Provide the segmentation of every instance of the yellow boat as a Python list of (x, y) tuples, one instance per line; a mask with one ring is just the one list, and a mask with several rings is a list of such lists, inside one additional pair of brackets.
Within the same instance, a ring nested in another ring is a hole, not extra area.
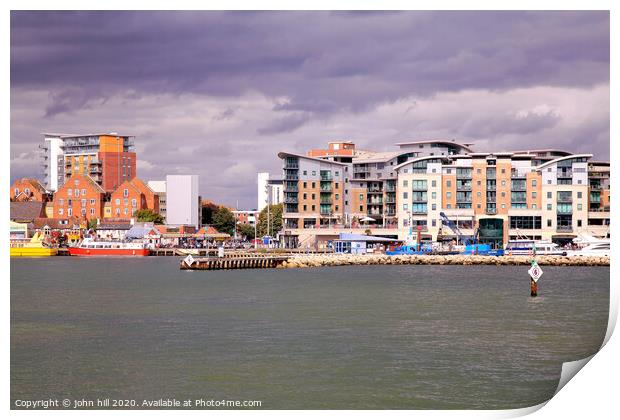
[(10, 257), (40, 257), (53, 256), (57, 255), (58, 250), (47, 245), (44, 241), (44, 235), (37, 232), (30, 240), (11, 240), (10, 245)]

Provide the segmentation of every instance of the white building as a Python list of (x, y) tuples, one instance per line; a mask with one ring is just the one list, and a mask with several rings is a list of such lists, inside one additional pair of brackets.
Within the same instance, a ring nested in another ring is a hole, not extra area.
[(166, 180), (152, 180), (147, 183), (149, 188), (155, 192), (159, 197), (159, 214), (166, 220), (166, 209), (167, 205), (166, 204)]
[(199, 182), (198, 175), (167, 175), (166, 180), (166, 223), (169, 225), (192, 225), (199, 228), (200, 204), (198, 192), (199, 190)]
[(257, 204), (257, 209), (259, 212), (265, 208), (269, 202), (269, 204), (274, 205), (282, 203), (284, 197), (283, 184), (283, 180), (271, 178), (269, 172), (258, 173), (257, 182), (257, 195), (258, 199)]
[(58, 134), (44, 133), (44, 142), (39, 147), (41, 151), (40, 155), (42, 160), (43, 172), (44, 175), (43, 184), (46, 189), (50, 191), (55, 191), (64, 184), (64, 157), (62, 147), (63, 143), (62, 134)]

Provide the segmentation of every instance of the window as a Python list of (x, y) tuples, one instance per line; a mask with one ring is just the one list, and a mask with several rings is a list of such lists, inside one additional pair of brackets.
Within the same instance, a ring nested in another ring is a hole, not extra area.
[(506, 173), (506, 169), (504, 168), (502, 168), (501, 171), (502, 174), (505, 174)]
[(478, 187), (479, 186), (481, 186), (481, 182), (479, 179), (477, 182)]
[(449, 187), (447, 188), (451, 187), (451, 180), (447, 180), (446, 183), (446, 187)]
[(409, 204), (405, 203), (403, 205), (403, 210), (406, 211), (408, 210), (408, 205)]
[(359, 200), (362, 201), (363, 201), (363, 194), (359, 194)]
[(25, 188), (24, 191), (27, 196), (31, 195), (30, 194), (30, 190), (29, 188)]
[(311, 187), (312, 185), (312, 189), (316, 188), (316, 182), (312, 182)]
[(67, 215), (70, 216), (72, 215), (72, 208), (68, 208)]
[(19, 188), (15, 188), (14, 190), (14, 194), (15, 196), (19, 195)]
[(70, 196), (74, 195), (72, 194), (72, 190), (70, 187), (67, 191), (67, 195)]
[(537, 197), (537, 192), (532, 192), (532, 194), (531, 194), (533, 199), (536, 199)]
[(82, 195), (86, 195), (86, 189), (82, 189)]
[(64, 199), (60, 198), (59, 201), (59, 205), (62, 205), (60, 206), (64, 205)]
[(532, 180), (532, 184), (531, 182), (532, 187), (536, 187), (537, 185), (537, 180)]
[(136, 199), (132, 199), (131, 203), (133, 208), (137, 207), (137, 201)]
[(547, 192), (547, 199), (552, 199), (552, 192)]
[(77, 178), (74, 182), (74, 185), (77, 186), (79, 185), (79, 181)]
[(447, 204), (446, 208), (449, 209), (451, 209), (451, 207), (452, 209), (451, 204)]
[(582, 198), (582, 192), (578, 191), (580, 192), (577, 192), (577, 198), (580, 199)]
[(335, 171), (335, 175), (336, 177), (339, 176), (339, 171)]
[(335, 199), (338, 200), (339, 198), (339, 194), (335, 194)]
[(477, 193), (477, 197), (481, 197), (481, 193), (479, 190)]
[(116, 208), (115, 210), (115, 214), (118, 215), (120, 215), (120, 208)]
[(502, 186), (506, 186), (506, 180), (502, 180), (501, 183)]
[(581, 211), (582, 209), (582, 204), (577, 204), (577, 210)]
[(533, 209), (537, 209), (537, 205), (536, 204), (532, 204), (531, 207)]
[(577, 225), (578, 227), (582, 227), (582, 220), (578, 219), (580, 220), (577, 220)]
[(307, 193), (303, 193), (303, 199), (306, 200), (307, 198)]
[(432, 199), (436, 199), (436, 192), (432, 192), (431, 195)]
[(75, 196), (76, 198), (80, 196), (80, 191), (79, 189), (75, 189)]
[(128, 197), (128, 189), (124, 189), (123, 192), (123, 197)]
[(451, 199), (452, 195), (451, 196), (451, 192), (446, 192), (446, 197), (447, 199)]
[(312, 176), (316, 176), (316, 171), (312, 171)]
[(316, 199), (316, 194), (314, 193), (311, 194), (311, 199), (314, 200)]
[(91, 205), (95, 205), (96, 200), (94, 199), (90, 199), (90, 203)]
[(303, 182), (303, 188), (307, 188), (307, 182)]
[(82, 216), (85, 216), (86, 214), (86, 208), (82, 208), (81, 211)]
[(335, 205), (335, 211), (338, 211), (339, 210), (339, 206), (337, 205)]
[(433, 203), (432, 206), (432, 210), (435, 211), (436, 209), (436, 204)]
[(434, 187), (436, 187), (436, 180), (432, 180), (431, 186)]
[(408, 192), (403, 192), (403, 199), (408, 199)]
[(93, 215), (95, 214), (95, 209), (94, 208), (90, 208), (90, 214)]
[(120, 198), (116, 198), (115, 203), (117, 206), (120, 205)]
[(126, 215), (128, 214), (128, 210), (125, 206), (123, 214)]
[(315, 205), (312, 205), (311, 208), (312, 211), (315, 211), (316, 207)]
[(308, 175), (307, 174), (307, 170), (304, 170), (303, 173), (304, 176)]
[(550, 211), (552, 210), (552, 204), (547, 204), (547, 210)]
[(363, 207), (364, 206), (360, 205), (359, 210), (361, 212), (363, 212)]
[(72, 200), (70, 199), (68, 199), (68, 206), (72, 206)]
[(123, 203), (124, 205), (128, 205), (128, 198), (124, 198)]
[(59, 208), (58, 210), (58, 214), (61, 215), (63, 215), (64, 211), (63, 208)]
[(307, 209), (307, 205), (303, 205), (303, 210), (306, 211)]
[(477, 174), (481, 174), (481, 169), (479, 168), (477, 168)]
[(81, 207), (86, 207), (87, 201), (86, 199), (82, 199), (81, 202)]
[(335, 184), (335, 188), (338, 189), (339, 187), (339, 183), (336, 182)]
[(403, 187), (408, 187), (408, 180), (403, 180)]

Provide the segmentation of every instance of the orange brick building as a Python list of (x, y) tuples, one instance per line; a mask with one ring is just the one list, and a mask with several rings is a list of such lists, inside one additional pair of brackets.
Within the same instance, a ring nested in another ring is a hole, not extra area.
[(131, 218), (136, 211), (148, 209), (158, 214), (159, 210), (159, 196), (152, 191), (144, 182), (136, 178), (125, 181), (111, 193), (109, 204), (106, 208), (104, 216), (108, 218)]
[(33, 178), (21, 178), (14, 182), (11, 188), (10, 196), (12, 201), (34, 201), (45, 202), (50, 198), (46, 190), (38, 180)]
[(53, 206), (53, 218), (65, 218), (73, 216), (81, 217), (88, 220), (102, 218), (105, 196), (105, 192), (97, 182), (87, 175), (74, 175), (62, 186), (58, 190), (54, 195)]

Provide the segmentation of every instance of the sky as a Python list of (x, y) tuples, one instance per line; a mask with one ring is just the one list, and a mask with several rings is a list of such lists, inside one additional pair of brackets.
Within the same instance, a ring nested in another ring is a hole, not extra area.
[(78, 134), (114, 132), (136, 136), (137, 176), (145, 180), (164, 179), (166, 174), (200, 174), (200, 194), (207, 199), (244, 209), (256, 208), (257, 172), (281, 175), (280, 151), (304, 153), (309, 149), (325, 147), (328, 141), (353, 140), (360, 149), (382, 151), (395, 150), (394, 143), (441, 138), (474, 144), (475, 151), (485, 152), (553, 148), (579, 153), (593, 153), (596, 160), (609, 160), (610, 128), (610, 25), (609, 12), (412, 12), (176, 12), (124, 11), (54, 12), (12, 11), (11, 16), (11, 169), (11, 181), (24, 176), (43, 177), (37, 148), (45, 131)]

